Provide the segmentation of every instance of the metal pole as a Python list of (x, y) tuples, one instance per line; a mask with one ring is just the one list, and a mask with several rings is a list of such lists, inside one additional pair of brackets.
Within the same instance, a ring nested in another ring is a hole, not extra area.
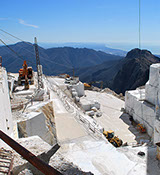
[(2, 67), (2, 56), (0, 56), (0, 67)]
[(39, 53), (38, 48), (37, 39), (35, 36), (35, 47), (36, 61), (37, 69), (38, 83), (38, 89), (39, 89), (43, 87), (42, 80), (42, 74), (40, 62)]
[(139, 49), (141, 49), (141, 0), (139, 0)]
[(0, 138), (12, 148), (18, 153), (25, 159), (38, 169), (40, 171), (46, 175), (62, 175), (62, 174), (49, 165), (44, 162), (38, 158), (33, 154), (25, 148), (19, 144), (3, 132), (0, 129)]

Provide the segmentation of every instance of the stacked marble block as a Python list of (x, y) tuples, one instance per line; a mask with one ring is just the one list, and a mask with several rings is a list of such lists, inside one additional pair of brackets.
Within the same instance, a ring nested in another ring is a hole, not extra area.
[(154, 64), (150, 66), (149, 80), (146, 84), (145, 87), (146, 88), (142, 90), (138, 89), (131, 91), (127, 91), (125, 95), (125, 106), (126, 112), (127, 112), (138, 122), (144, 124), (147, 130), (147, 132), (151, 137), (154, 142), (155, 143), (160, 141), (160, 64)]
[(138, 90), (126, 91), (125, 96), (125, 109), (128, 114), (131, 115), (136, 122), (139, 123), (143, 124), (147, 130), (147, 132), (152, 138), (153, 136), (154, 130), (155, 112), (155, 107), (151, 104), (141, 99), (144, 99), (145, 95), (145, 91), (144, 89), (140, 90), (136, 89)]
[(150, 73), (149, 80), (146, 84), (145, 89), (146, 90), (145, 94), (145, 98), (148, 102), (152, 103), (155, 107), (155, 113), (154, 130), (154, 143), (159, 142), (160, 142), (160, 64), (154, 64), (150, 66)]
[(158, 103), (158, 99), (160, 99), (160, 64), (154, 64), (150, 66), (150, 68), (149, 81), (146, 83), (145, 88), (145, 100), (153, 104), (154, 105), (156, 105)]

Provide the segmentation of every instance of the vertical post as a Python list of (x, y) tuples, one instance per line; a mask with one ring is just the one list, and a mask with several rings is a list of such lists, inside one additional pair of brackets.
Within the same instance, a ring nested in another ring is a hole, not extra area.
[(0, 67), (2, 67), (2, 56), (0, 56)]
[(38, 83), (38, 89), (43, 88), (42, 79), (42, 66), (40, 65), (40, 61), (38, 49), (37, 39), (35, 36), (35, 47), (36, 61), (37, 69)]
[(73, 79), (75, 75), (74, 68), (73, 66), (73, 68)]
[(0, 130), (0, 138), (12, 148), (18, 153), (25, 159), (28, 161), (39, 170), (46, 175), (60, 175), (62, 174), (55, 169), (38, 158), (33, 154), (22, 146), (15, 141), (7, 135)]

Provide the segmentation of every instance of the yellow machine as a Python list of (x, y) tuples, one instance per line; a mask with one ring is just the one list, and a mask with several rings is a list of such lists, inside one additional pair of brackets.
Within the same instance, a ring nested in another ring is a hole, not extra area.
[(104, 130), (103, 133), (104, 135), (110, 143), (116, 147), (120, 147), (123, 143), (121, 139), (120, 139), (116, 136), (114, 136), (114, 131), (111, 130), (107, 131)]
[(114, 131), (111, 130), (107, 131), (104, 130), (103, 133), (106, 138), (110, 141), (114, 136)]
[(116, 136), (114, 136), (110, 141), (110, 143), (116, 147), (120, 147), (123, 143), (121, 139), (120, 139)]

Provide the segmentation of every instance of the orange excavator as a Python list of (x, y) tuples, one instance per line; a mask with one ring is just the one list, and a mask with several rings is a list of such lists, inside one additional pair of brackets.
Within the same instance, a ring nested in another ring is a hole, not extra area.
[(145, 127), (141, 124), (139, 124), (141, 123), (137, 124), (137, 129), (142, 133), (146, 133), (146, 131)]
[(84, 86), (85, 90), (92, 90), (92, 84), (100, 84), (100, 88), (103, 89), (103, 81), (93, 81), (89, 83), (84, 83)]
[(28, 67), (27, 63), (25, 62), (27, 61), (24, 61), (23, 66), (24, 67), (19, 70), (18, 85), (22, 85), (24, 81), (25, 87), (25, 89), (29, 89), (29, 79), (32, 85), (33, 83), (34, 85), (33, 75), (33, 71), (32, 67)]

